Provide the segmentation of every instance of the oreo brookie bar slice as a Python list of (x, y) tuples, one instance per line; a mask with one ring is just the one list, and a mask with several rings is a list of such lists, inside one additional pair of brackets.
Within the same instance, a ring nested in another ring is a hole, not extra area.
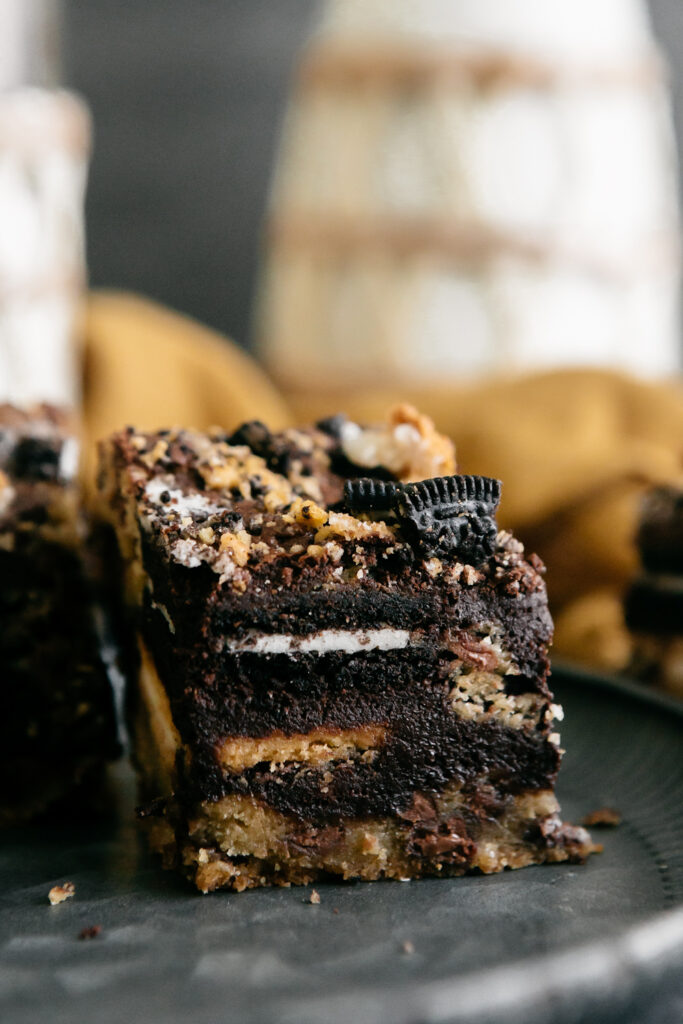
[(69, 807), (70, 814), (96, 795), (105, 761), (117, 754), (112, 696), (100, 657), (91, 615), (90, 594), (82, 557), (83, 532), (76, 480), (77, 442), (70, 434), (66, 415), (47, 405), (25, 411), (0, 404), (0, 655), (3, 710), (0, 720), (0, 823), (15, 823), (52, 811), (56, 815)]
[(491, 872), (547, 861), (582, 860), (593, 848), (586, 831), (562, 824), (553, 791), (561, 755), (553, 718), (559, 713), (547, 685), (551, 625), (540, 561), (494, 525), (500, 484), (484, 478), (456, 476), (452, 445), (413, 409), (401, 406), (382, 426), (365, 428), (344, 419), (273, 435), (259, 423), (228, 433), (122, 431), (104, 444), (101, 455), (102, 514), (118, 536), (131, 649), (138, 651), (128, 702), (145, 822), (153, 847), (203, 890), (311, 882), (323, 874), (367, 879)]

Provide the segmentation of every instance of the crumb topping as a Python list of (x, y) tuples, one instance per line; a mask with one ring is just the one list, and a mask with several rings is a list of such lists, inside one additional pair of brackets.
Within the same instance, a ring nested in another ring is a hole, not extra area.
[[(243, 592), (257, 573), (262, 577), (273, 562), (280, 574), (303, 572), (324, 564), (332, 582), (363, 581), (408, 567), (430, 581), (441, 577), (445, 586), (473, 587), (488, 578), (481, 568), (421, 552), (398, 518), (373, 512), (344, 510), (344, 482), (368, 471), (368, 465), (400, 483), (424, 474), (454, 470), (453, 444), (436, 432), (431, 422), (408, 406), (400, 406), (382, 427), (363, 428), (340, 416), (317, 427), (272, 433), (258, 421), (245, 424), (231, 435), (216, 429), (204, 434), (183, 428), (144, 434), (129, 428), (111, 441), (112, 460), (132, 488), (136, 518), (141, 533), (163, 547), (172, 561), (190, 570), (206, 565), (224, 582)], [(537, 568), (523, 561), (523, 548), (509, 533), (499, 532), (493, 556), (495, 580), (517, 591), (536, 584)]]
[(363, 427), (348, 420), (341, 425), (341, 444), (349, 461), (362, 468), (386, 467), (400, 480), (407, 482), (433, 477), (449, 475), (455, 471), (455, 450), (451, 441), (436, 432), (433, 422), (409, 405), (400, 405), (390, 414), (389, 423), (378, 427)]
[(50, 904), (54, 906), (59, 904), (74, 896), (76, 891), (74, 883), (67, 881), (62, 884), (53, 887), (49, 890), (48, 897)]

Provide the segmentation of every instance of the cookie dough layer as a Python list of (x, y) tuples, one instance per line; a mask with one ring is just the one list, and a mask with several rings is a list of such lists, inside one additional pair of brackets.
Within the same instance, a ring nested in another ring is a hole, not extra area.
[(239, 891), (268, 884), (306, 884), (330, 874), (347, 879), (370, 880), (462, 875), (473, 872), (488, 874), (545, 862), (582, 861), (595, 849), (584, 829), (562, 825), (552, 790), (519, 795), (501, 803), (485, 783), (479, 791), (474, 786), (467, 795), (453, 787), (435, 801), (417, 795), (402, 816), (380, 819), (344, 822), (338, 826), (310, 827), (298, 819), (278, 813), (249, 797), (232, 796), (199, 805), (188, 820), (179, 806), (169, 803), (161, 816), (148, 820), (150, 846), (163, 857), (164, 866), (179, 869), (203, 892), (226, 888)]

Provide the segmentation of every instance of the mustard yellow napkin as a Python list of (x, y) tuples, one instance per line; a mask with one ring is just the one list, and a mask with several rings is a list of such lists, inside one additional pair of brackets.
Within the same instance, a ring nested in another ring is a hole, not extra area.
[(84, 405), (86, 474), (92, 478), (96, 442), (127, 423), (146, 430), (183, 424), (201, 429), (216, 425), (230, 426), (252, 418), (261, 418), (276, 430), (292, 421), (285, 401), (255, 362), (228, 339), (191, 319), (144, 298), (117, 292), (95, 292), (87, 300), (84, 317), (85, 361)]

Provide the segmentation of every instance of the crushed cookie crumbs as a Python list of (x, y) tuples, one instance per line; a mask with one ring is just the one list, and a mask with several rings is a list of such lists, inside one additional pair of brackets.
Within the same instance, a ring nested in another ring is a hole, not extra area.
[(311, 892), (308, 902), (313, 905), (318, 905), (322, 902), (319, 894), (314, 888)]
[(484, 579), (484, 575), (474, 567), (470, 565), (463, 565), (461, 577), (463, 581), (467, 586), (471, 586), (483, 580)]
[(622, 823), (622, 817), (620, 812), (613, 808), (605, 806), (597, 809), (585, 815), (581, 822), (582, 825), (589, 827), (616, 827)]
[(74, 896), (76, 890), (74, 883), (67, 881), (59, 885), (55, 886), (51, 888), (48, 894), (48, 898), (51, 905), (57, 905)]

